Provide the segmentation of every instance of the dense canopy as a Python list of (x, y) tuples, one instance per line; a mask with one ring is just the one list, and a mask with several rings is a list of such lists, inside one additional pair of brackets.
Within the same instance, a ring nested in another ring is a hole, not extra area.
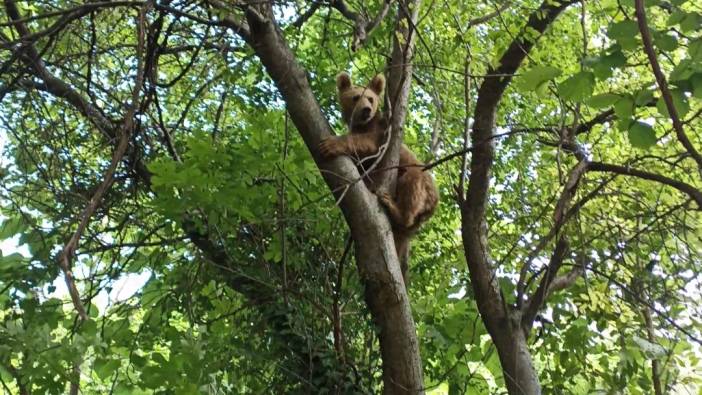
[[(430, 393), (437, 394), (702, 394), (702, 8), (697, 0), (318, 0), (27, 0), (3, 0), (0, 11), (0, 393), (15, 394)], [(383, 106), (390, 121), (387, 143), (376, 161), (384, 188), (393, 189), (400, 143), (407, 144), (433, 175), (441, 195), (438, 209), (412, 241), (409, 284), (403, 284), (389, 220), (374, 195), (365, 188), (352, 157), (322, 161), (316, 146), (331, 133), (346, 134), (336, 98), (335, 76), (344, 70), (363, 85), (379, 72), (388, 78)]]

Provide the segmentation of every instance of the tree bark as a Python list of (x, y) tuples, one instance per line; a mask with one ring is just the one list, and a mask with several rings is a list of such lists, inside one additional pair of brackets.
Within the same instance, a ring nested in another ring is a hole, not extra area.
[(375, 195), (371, 194), (362, 182), (349, 184), (347, 180), (359, 179), (359, 174), (351, 159), (340, 157), (324, 163), (316, 153), (320, 142), (333, 133), (314, 96), (304, 70), (297, 62), (274, 21), (268, 4), (257, 12), (249, 8), (245, 12), (251, 36), (244, 37), (254, 50), (285, 100), (291, 119), (308, 147), (315, 156), (315, 160), (331, 190), (338, 194), (341, 189), (346, 191), (339, 204), (353, 237), (358, 268), (365, 287), (365, 297), (373, 318), (380, 331), (379, 340), (383, 364), (384, 394), (414, 394), (423, 392), (423, 376), (417, 336), (408, 298), (394, 246), (391, 226)]
[(509, 394), (521, 394), (532, 395), (541, 393), (541, 389), (537, 373), (534, 368), (525, 333), (520, 327), (521, 315), (514, 311), (510, 321), (509, 330), (502, 333), (495, 342), (498, 354), (503, 371), (504, 378)]
[[(488, 249), (487, 224), (486, 218), (490, 181), (490, 175), (494, 159), (494, 141), (493, 137), (497, 112), (501, 99), (514, 74), (535, 44), (534, 39), (526, 39), (521, 33), (513, 41), (501, 57), (496, 67), (491, 67), (479, 88), (474, 114), (474, 122), (472, 134), (472, 155), (469, 181), (465, 197), (460, 195), (462, 222), (462, 238), (472, 286), (480, 315), (497, 349), (509, 393), (513, 395), (535, 395), (541, 393), (538, 376), (533, 366), (527, 343), (528, 330), (524, 330), (521, 322), (522, 311), (506, 304), (497, 281), (496, 271), (492, 266)], [(576, 1), (570, 0), (561, 2), (547, 0), (531, 14), (523, 31), (543, 33), (562, 11)]]
[(407, 111), (412, 77), (412, 60), (417, 33), (415, 30), (418, 17), (421, 0), (402, 1), (398, 1), (397, 16), (393, 38), (393, 47), (391, 57), (388, 64), (388, 74), (386, 94), (388, 107), (390, 111), (390, 140), (385, 154), (378, 168), (391, 169), (380, 173), (379, 181), (380, 187), (394, 192), (397, 173), (396, 167), (399, 162), (399, 155), (403, 141), (404, 133), (404, 127)]

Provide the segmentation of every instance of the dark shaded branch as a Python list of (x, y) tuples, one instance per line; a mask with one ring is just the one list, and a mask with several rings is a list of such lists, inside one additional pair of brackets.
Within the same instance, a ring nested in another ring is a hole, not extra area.
[(334, 288), (332, 310), (334, 347), (340, 360), (344, 363), (346, 363), (346, 359), (344, 349), (344, 338), (342, 324), (341, 305), (340, 300), (343, 287), (343, 276), (345, 263), (350, 254), (350, 252), (353, 241), (352, 237), (348, 236), (343, 253), (337, 264), (337, 275)]
[[(479, 309), (488, 330), (494, 339), (501, 332), (508, 313), (489, 261), (489, 254), (487, 250), (487, 225), (485, 221), (490, 174), (494, 158), (494, 143), (492, 139), (498, 105), (512, 77), (535, 44), (535, 40), (526, 40), (523, 33), (514, 39), (499, 61), (497, 67), (490, 67), (479, 89), (475, 110), (472, 138), (473, 143), (472, 150), (471, 170), (466, 197), (462, 206), (462, 233), (471, 282)], [(576, 1), (562, 2), (546, 1), (530, 16), (523, 31), (543, 33), (547, 28), (566, 7)]]
[(347, 4), (342, 0), (330, 0), (330, 6), (334, 8), (340, 12), (344, 17), (354, 22), (358, 19), (359, 14), (349, 8)]
[(300, 28), (315, 14), (317, 10), (321, 7), (322, 3), (321, 1), (314, 1), (311, 6), (292, 23), (293, 27)]
[(385, 0), (381, 9), (375, 17), (369, 21), (367, 19), (365, 15), (356, 12), (350, 9), (346, 3), (342, 0), (330, 0), (330, 6), (338, 11), (346, 18), (353, 22), (354, 26), (354, 34), (351, 49), (356, 51), (366, 42), (371, 31), (377, 27), (386, 16), (389, 10), (391, 3), (395, 0)]
[(613, 109), (609, 109), (598, 114), (590, 120), (586, 122), (580, 124), (575, 128), (574, 135), (578, 135), (580, 134), (589, 132), (595, 126), (615, 119), (615, 114)]
[[(166, 11), (174, 15), (183, 17), (208, 26), (217, 26), (226, 27), (243, 37), (248, 37), (250, 33), (249, 28), (245, 22), (237, 20), (230, 16), (227, 16), (217, 21), (207, 19), (181, 11), (179, 9), (161, 4), (157, 4), (156, 9)], [(225, 4), (216, 0), (206, 0), (206, 3), (208, 3), (214, 7), (227, 11), (229, 7)]]
[[(27, 43), (15, 51), (20, 53), (20, 57), (26, 65), (30, 67), (34, 74), (44, 82), (36, 88), (47, 91), (57, 97), (65, 99), (90, 120), (107, 137), (114, 138), (114, 126), (112, 122), (103, 116), (101, 111), (86, 100), (67, 84), (57, 78), (47, 70), (38, 52), (29, 39)], [(20, 19), (19, 13), (16, 7), (14, 0), (5, 0), (6, 8), (9, 16), (14, 20)], [(23, 23), (15, 22), (15, 27), (21, 37), (26, 37), (30, 35), (29, 31)]]
[(562, 236), (557, 243), (544, 275), (535, 293), (526, 304), (522, 318), (522, 328), (527, 335), (532, 326), (537, 313), (543, 306), (549, 294), (550, 288), (558, 272), (569, 249), (569, 244), (565, 236)]
[[(553, 217), (554, 224), (546, 237), (541, 240), (536, 248), (532, 250), (520, 269), (520, 276), (517, 285), (517, 307), (521, 307), (526, 289), (526, 276), (531, 266), (532, 261), (541, 251), (546, 245), (551, 238), (558, 234), (568, 218), (573, 215), (567, 210), (576, 191), (582, 177), (587, 170), (588, 162), (582, 159), (570, 172), (568, 178), (554, 210)], [(541, 298), (544, 298), (549, 284), (542, 284), (539, 288), (543, 287)], [(548, 280), (550, 282), (557, 273), (557, 269)], [(522, 321), (526, 323), (531, 327), (531, 321)], [(562, 236), (559, 241), (564, 241)], [(538, 303), (543, 305), (543, 300)], [(527, 311), (529, 307), (527, 304)]]
[(661, 70), (654, 50), (650, 31), (647, 22), (643, 0), (635, 0), (635, 7), (637, 20), (639, 29), (643, 42), (643, 46), (660, 90), (671, 119), (678, 139), (690, 155), (697, 163), (699, 172), (702, 172), (702, 156), (693, 145), (685, 133), (670, 91), (665, 77)]
[(468, 21), (466, 25), (466, 30), (478, 25), (485, 23), (494, 18), (498, 16), (504, 11), (511, 7), (511, 2), (507, 1), (494, 11), (484, 15), (480, 17), (477, 17)]
[(702, 209), (702, 191), (689, 184), (658, 174), (645, 171), (629, 167), (599, 162), (590, 162), (588, 165), (588, 171), (610, 172), (612, 173), (631, 176), (639, 178), (658, 182), (672, 187), (684, 193), (694, 200), (697, 204), (699, 209)]

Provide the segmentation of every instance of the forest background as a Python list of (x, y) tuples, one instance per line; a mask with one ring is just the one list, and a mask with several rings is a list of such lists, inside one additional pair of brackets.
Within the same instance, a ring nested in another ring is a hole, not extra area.
[[(526, 0), (510, 1), (442, 0), (273, 0), (151, 0), (141, 1), (3, 0), (0, 10), (0, 350), (0, 391), (12, 394), (378, 393), (523, 394), (702, 394), (702, 282), (702, 4), (693, 0)], [(384, 107), (392, 122), (386, 148), (375, 165), (384, 171), (383, 186), (393, 188), (399, 143), (405, 141), (433, 174), (442, 196), (438, 210), (412, 242), (409, 285), (403, 285), (388, 219), (375, 197), (365, 189), (352, 157), (322, 162), (315, 151), (322, 138), (345, 132), (336, 99), (335, 75), (345, 70), (361, 85), (380, 72), (388, 78)]]

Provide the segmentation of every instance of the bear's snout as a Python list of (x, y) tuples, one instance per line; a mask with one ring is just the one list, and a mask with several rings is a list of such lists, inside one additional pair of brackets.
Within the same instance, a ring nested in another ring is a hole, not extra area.
[(361, 110), (361, 115), (363, 119), (366, 119), (370, 118), (371, 112), (371, 108), (367, 106), (368, 107), (363, 107)]

